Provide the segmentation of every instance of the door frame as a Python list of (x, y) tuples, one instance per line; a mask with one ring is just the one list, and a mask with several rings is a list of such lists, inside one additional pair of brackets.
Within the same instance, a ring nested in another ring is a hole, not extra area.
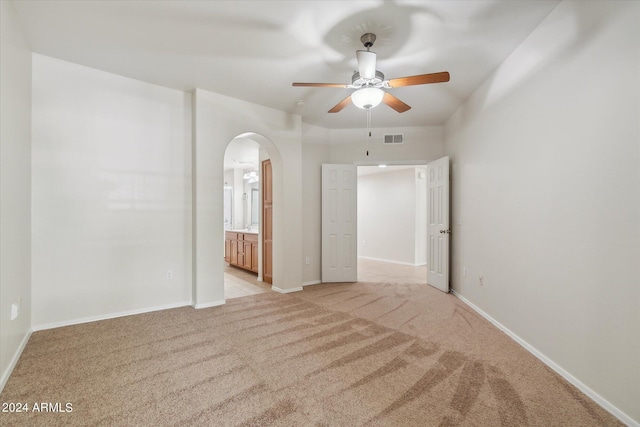
[(267, 283), (273, 284), (273, 186), (272, 164), (270, 159), (266, 159), (261, 162), (261, 180), (260, 178), (262, 192), (261, 203), (262, 214), (260, 223), (262, 240), (262, 253), (261, 257), (262, 261), (262, 280)]
[[(430, 163), (434, 161), (420, 160), (411, 160), (407, 161), (397, 160), (392, 160), (388, 161), (382, 160), (376, 161), (354, 161), (352, 165), (356, 166), (356, 171), (358, 166), (378, 166), (382, 164), (390, 166), (411, 166), (427, 168)], [(427, 276), (425, 276), (425, 284), (428, 284), (428, 267), (427, 269)], [(324, 255), (324, 241), (321, 242), (323, 257)], [(450, 268), (451, 260), (449, 258), (447, 269), (449, 272)], [(450, 254), (450, 234), (448, 234), (449, 243), (448, 248)], [(447, 293), (449, 288), (449, 277), (447, 280)], [(428, 199), (429, 196), (428, 191), (428, 184), (427, 187), (427, 203), (429, 203)], [(450, 224), (450, 218), (447, 219), (447, 224)], [(427, 241), (428, 239), (428, 224), (427, 226)], [(324, 211), (324, 201), (322, 204), (322, 208)], [(357, 228), (357, 214), (356, 216), (356, 230)], [(427, 267), (429, 258), (427, 254)], [(356, 257), (358, 252), (356, 248)], [(449, 202), (450, 204), (450, 197), (448, 197)], [(449, 180), (450, 178), (450, 170), (449, 172)], [(355, 196), (357, 201), (357, 193)], [(324, 278), (321, 279), (324, 283)]]

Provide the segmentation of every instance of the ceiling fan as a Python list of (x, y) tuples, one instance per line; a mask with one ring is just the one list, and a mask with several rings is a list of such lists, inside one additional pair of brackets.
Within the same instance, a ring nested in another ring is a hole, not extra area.
[(446, 82), (451, 78), (448, 72), (431, 73), (385, 80), (384, 74), (376, 69), (376, 53), (369, 51), (376, 39), (376, 34), (366, 33), (360, 39), (367, 50), (356, 50), (358, 69), (353, 75), (351, 84), (327, 83), (303, 83), (295, 82), (291, 86), (302, 87), (325, 87), (357, 89), (327, 112), (332, 113), (337, 113), (351, 103), (360, 109), (370, 110), (383, 102), (396, 111), (402, 113), (412, 108), (396, 97), (383, 90), (406, 86)]

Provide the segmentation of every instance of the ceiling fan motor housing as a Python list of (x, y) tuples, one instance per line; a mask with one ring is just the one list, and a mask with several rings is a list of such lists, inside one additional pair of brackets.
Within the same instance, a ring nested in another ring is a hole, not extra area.
[(367, 80), (361, 77), (359, 72), (355, 72), (352, 77), (352, 83), (351, 87), (358, 88), (365, 86), (382, 87), (384, 80), (384, 74), (377, 70), (376, 70), (374, 78)]

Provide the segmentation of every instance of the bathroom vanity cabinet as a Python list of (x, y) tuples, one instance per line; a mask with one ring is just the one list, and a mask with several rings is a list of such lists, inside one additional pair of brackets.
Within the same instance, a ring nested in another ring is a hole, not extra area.
[(258, 233), (230, 231), (225, 231), (225, 261), (231, 265), (246, 269), (253, 272), (258, 273)]

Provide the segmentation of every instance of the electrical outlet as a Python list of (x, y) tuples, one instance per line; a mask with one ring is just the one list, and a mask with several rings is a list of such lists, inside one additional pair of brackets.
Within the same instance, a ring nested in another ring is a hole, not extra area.
[(367, 241), (365, 240), (363, 240), (362, 245), (364, 247), (368, 246), (367, 245)]
[(306, 265), (310, 265), (310, 257), (306, 257), (305, 259), (305, 263)]
[(479, 285), (482, 286), (484, 285), (484, 278), (483, 276), (479, 276)]
[(173, 274), (172, 270), (167, 270), (166, 273), (166, 279), (168, 280), (172, 280), (173, 278)]
[(465, 267), (463, 267), (463, 277), (467, 277), (467, 268)]

